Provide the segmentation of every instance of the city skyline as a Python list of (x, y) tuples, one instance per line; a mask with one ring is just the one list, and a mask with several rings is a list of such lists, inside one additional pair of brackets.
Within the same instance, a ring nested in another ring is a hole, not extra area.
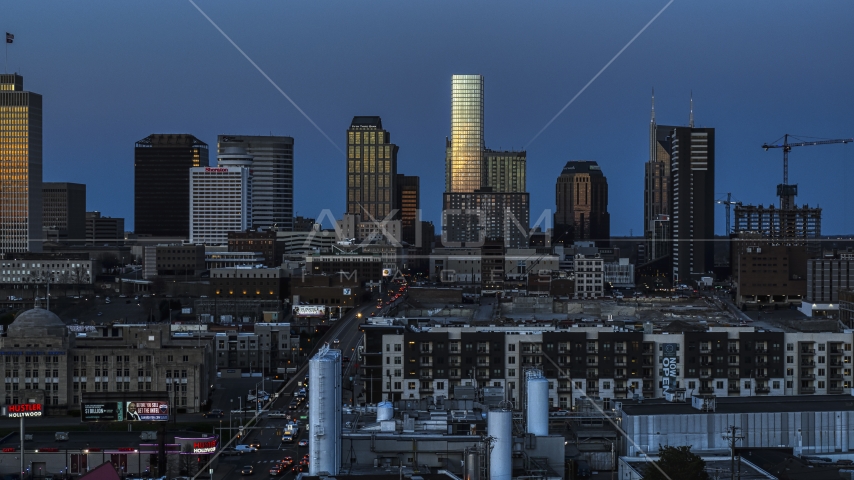
[[(840, 60), (854, 36), (841, 22), (848, 5), (820, 5), (798, 15), (765, 3), (713, 7), (673, 3), (527, 150), (532, 216), (554, 207), (550, 186), (568, 159), (595, 159), (608, 173), (613, 194), (609, 202), (613, 235), (642, 234), (643, 165), (648, 156), (649, 90), (657, 87), (657, 119), (668, 126), (688, 124), (688, 99), (693, 89), (697, 127), (714, 126), (717, 132), (716, 199), (729, 191), (744, 204), (771, 204), (782, 175), (780, 151), (763, 152), (760, 146), (788, 133), (827, 138), (851, 137), (854, 125), (849, 113), (853, 94), (844, 86), (853, 68)], [(439, 58), (435, 55), (466, 36), (453, 30), (479, 12), (472, 6), (462, 6), (458, 19), (435, 17), (426, 8), (395, 6), (378, 14), (398, 19), (388, 34), (401, 37), (390, 53), (395, 75), (384, 64), (377, 73), (348, 75), (344, 84), (329, 72), (353, 68), (343, 37), (334, 34), (311, 45), (296, 40), (308, 29), (328, 23), (350, 32), (349, 20), (365, 15), (347, 7), (331, 13), (303, 4), (231, 11), (224, 3), (206, 2), (198, 4), (343, 148), (339, 133), (353, 116), (365, 112), (378, 114), (393, 128), (400, 151), (400, 170), (420, 177), (425, 219), (438, 222), (443, 184), (444, 137), (448, 136), (450, 111), (447, 99), (451, 74), (474, 73), (484, 75), (485, 143), (495, 149), (520, 149), (665, 3), (604, 6), (541, 6), (519, 17), (507, 4), (497, 4), (487, 11), (495, 21), (472, 27), (484, 37)], [(295, 155), (295, 215), (316, 216), (323, 207), (342, 214), (342, 156), (233, 49), (190, 4), (156, 4), (166, 16), (108, 4), (75, 26), (99, 37), (99, 47), (90, 49), (58, 20), (74, 13), (73, 7), (59, 5), (47, 16), (33, 15), (32, 7), (7, 2), (4, 29), (17, 35), (9, 50), (9, 68), (26, 76), (28, 89), (45, 96), (44, 181), (87, 183), (88, 209), (127, 219), (133, 229), (133, 198), (126, 186), (133, 181), (133, 152), (129, 144), (153, 132), (190, 133), (209, 145), (226, 132), (288, 135), (300, 145)], [(799, 202), (824, 207), (824, 234), (854, 233), (854, 219), (844, 193), (852, 178), (851, 145), (793, 151), (790, 176), (800, 187)], [(515, 24), (531, 38), (502, 39), (496, 26)], [(275, 22), (287, 18), (303, 19), (294, 31), (273, 34)], [(179, 52), (171, 58), (138, 61), (149, 48)], [(723, 234), (724, 206), (716, 206), (716, 234)], [(800, 65), (773, 60), (793, 52), (804, 58)], [(170, 78), (168, 89), (153, 88), (145, 78)], [(114, 59), (107, 75), (93, 76), (107, 56)], [(602, 132), (612, 128), (626, 133), (613, 142)], [(83, 90), (100, 92), (81, 101), (74, 93)], [(684, 71), (672, 72), (666, 67), (673, 61), (682, 63)], [(447, 29), (448, 39), (434, 39), (430, 34)], [(438, 22), (430, 27), (417, 26), (425, 17)], [(221, 79), (221, 65), (235, 76)], [(73, 39), (65, 44), (55, 41), (60, 34)], [(103, 21), (111, 16), (120, 19), (115, 26)], [(692, 41), (667, 43), (680, 35)], [(328, 189), (313, 188), (318, 177)], [(537, 44), (553, 46), (529, 53)], [(294, 57), (281, 67), (282, 55)], [(667, 55), (657, 54), (667, 44)]]

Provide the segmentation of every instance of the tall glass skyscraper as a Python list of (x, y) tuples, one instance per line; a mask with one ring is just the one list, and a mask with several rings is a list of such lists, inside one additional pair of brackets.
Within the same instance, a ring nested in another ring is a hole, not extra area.
[(242, 147), (252, 159), (252, 218), (251, 227), (265, 229), (275, 228), (280, 231), (293, 231), (294, 203), (293, 197), (294, 177), (294, 138), (285, 136), (219, 135), (218, 140), (218, 153), (222, 154), (228, 147)]
[(42, 119), (42, 95), (23, 91), (23, 77), (16, 74), (0, 74), (0, 253), (20, 253), (30, 251), (40, 252), (42, 248)]
[(482, 168), (484, 145), (484, 84), (482, 75), (452, 75), (452, 84), (451, 137), (446, 146), (446, 193), (474, 192), (482, 187)]

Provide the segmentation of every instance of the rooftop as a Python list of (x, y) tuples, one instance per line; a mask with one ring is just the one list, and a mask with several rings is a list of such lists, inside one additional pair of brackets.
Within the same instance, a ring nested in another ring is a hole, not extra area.
[(626, 400), (622, 405), (622, 411), (629, 416), (658, 415), (694, 415), (710, 413), (727, 414), (754, 413), (760, 412), (768, 413), (854, 411), (854, 397), (847, 395), (832, 395), (810, 396), (798, 395), (800, 396), (761, 396), (739, 397), (716, 397), (715, 402), (715, 408), (713, 412), (704, 412), (695, 408), (689, 403), (678, 402), (674, 403), (661, 399), (645, 400), (641, 403)]
[(377, 116), (354, 116), (351, 122), (351, 128), (355, 127), (366, 128), (370, 128), (383, 129), (382, 124), (381, 117)]
[(562, 171), (561, 174), (569, 175), (579, 173), (585, 173), (597, 175), (603, 175), (601, 168), (596, 161), (591, 161), (575, 160), (567, 162)]

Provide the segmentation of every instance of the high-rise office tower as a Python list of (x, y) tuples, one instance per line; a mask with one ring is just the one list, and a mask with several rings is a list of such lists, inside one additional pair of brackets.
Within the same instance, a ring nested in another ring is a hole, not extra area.
[(644, 233), (646, 242), (647, 262), (669, 255), (672, 249), (669, 241), (670, 237), (671, 194), (670, 190), (671, 182), (671, 135), (676, 126), (660, 125), (656, 123), (653, 94), (649, 135), (649, 159), (645, 165), (644, 202)]
[(465, 193), (480, 189), (482, 185), (482, 166), (484, 146), (484, 81), (482, 75), (452, 75), (451, 137), (446, 142), (446, 192)]
[(0, 74), (0, 253), (42, 252), (42, 218), (43, 214), (42, 199), (42, 95), (23, 90), (23, 77), (17, 74)]
[(400, 211), (401, 228), (402, 240), (416, 247), (417, 239), (418, 222), (421, 220), (419, 213), (420, 207), (420, 178), (417, 176), (409, 176), (402, 174), (397, 174), (397, 179), (396, 183), (397, 191), (397, 197), (396, 206)]
[(658, 125), (656, 121), (653, 96), (650, 124), (650, 157), (645, 167), (644, 210), (644, 230), (647, 243), (648, 261), (659, 259), (670, 255), (669, 263), (673, 282), (685, 283), (695, 278), (706, 275), (714, 268), (714, 153), (715, 133), (714, 128), (694, 128), (693, 99), (690, 103), (688, 126), (672, 126)]
[(715, 128), (693, 128), (693, 114), (690, 126), (674, 128), (671, 134), (671, 240), (673, 283), (684, 282), (707, 275), (714, 268), (714, 216), (715, 208), (714, 186)]
[(153, 134), (135, 143), (134, 189), (134, 228), (136, 234), (160, 237), (175, 237), (185, 239), (189, 237), (190, 183), (190, 168), (209, 166), (208, 145), (192, 135), (186, 134)]
[(527, 246), (527, 235), (529, 227), (529, 194), (525, 192), (525, 152), (497, 152), (486, 149), (484, 139), (484, 81), (482, 75), (454, 75), (452, 79), (451, 136), (446, 142), (446, 188), (443, 198), (443, 243), (447, 246), (478, 246), (488, 238), (504, 238), (505, 248), (521, 248)]
[(59, 182), (43, 182), (43, 227), (47, 239), (70, 244), (84, 244), (86, 233), (86, 184)]
[[(355, 116), (347, 133), (347, 198), (346, 214), (359, 215), (362, 221), (382, 221), (397, 208), (396, 203), (397, 162), (398, 146), (391, 143), (389, 132), (383, 129), (381, 118), (377, 116)], [(400, 214), (395, 214), (393, 218), (398, 219)]]
[(608, 188), (607, 179), (596, 161), (568, 161), (564, 167), (556, 182), (556, 210), (554, 218), (555, 238), (553, 242), (567, 244), (580, 240), (595, 241), (597, 246), (608, 247), (610, 240), (610, 216), (608, 212)]
[(526, 151), (494, 151), (487, 148), (483, 154), (482, 170), (483, 176), (483, 186), (492, 188), (493, 192), (517, 193), (526, 191)]
[(218, 167), (194, 167), (189, 169), (190, 213), (190, 243), (209, 245), (228, 245), (228, 232), (243, 232), (252, 225), (252, 178), (251, 167), (254, 159), (241, 147), (229, 146), (222, 149), (218, 156)]
[(244, 148), (247, 154), (252, 157), (252, 229), (276, 229), (282, 231), (293, 231), (293, 216), (294, 201), (293, 197), (294, 177), (294, 141), (292, 137), (276, 136), (219, 135), (218, 140), (218, 153), (222, 153), (228, 146), (236, 146)]

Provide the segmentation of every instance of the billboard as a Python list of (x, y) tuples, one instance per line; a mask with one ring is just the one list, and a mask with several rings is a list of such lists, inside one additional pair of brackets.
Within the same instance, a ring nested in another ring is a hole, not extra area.
[(182, 455), (203, 454), (210, 454), (215, 453), (218, 445), (218, 436), (210, 436), (212, 437), (191, 438), (175, 437), (175, 441), (180, 445), (180, 451)]
[(671, 388), (676, 388), (676, 383), (678, 363), (678, 344), (674, 343), (666, 343), (662, 345), (663, 356), (662, 357), (663, 369), (662, 382), (662, 386), (665, 391)]
[(83, 403), (81, 410), (81, 421), (86, 422), (99, 422), (124, 421), (124, 402), (103, 402), (101, 403)]
[(322, 305), (298, 305), (293, 307), (293, 315), (297, 317), (324, 317), (326, 314), (326, 306)]
[(34, 403), (25, 403), (23, 404), (11, 404), (3, 407), (3, 412), (6, 417), (10, 418), (41, 417), (43, 414), (42, 404)]
[(131, 401), (125, 403), (126, 420), (131, 421), (168, 421), (169, 408), (167, 402), (163, 401)]

